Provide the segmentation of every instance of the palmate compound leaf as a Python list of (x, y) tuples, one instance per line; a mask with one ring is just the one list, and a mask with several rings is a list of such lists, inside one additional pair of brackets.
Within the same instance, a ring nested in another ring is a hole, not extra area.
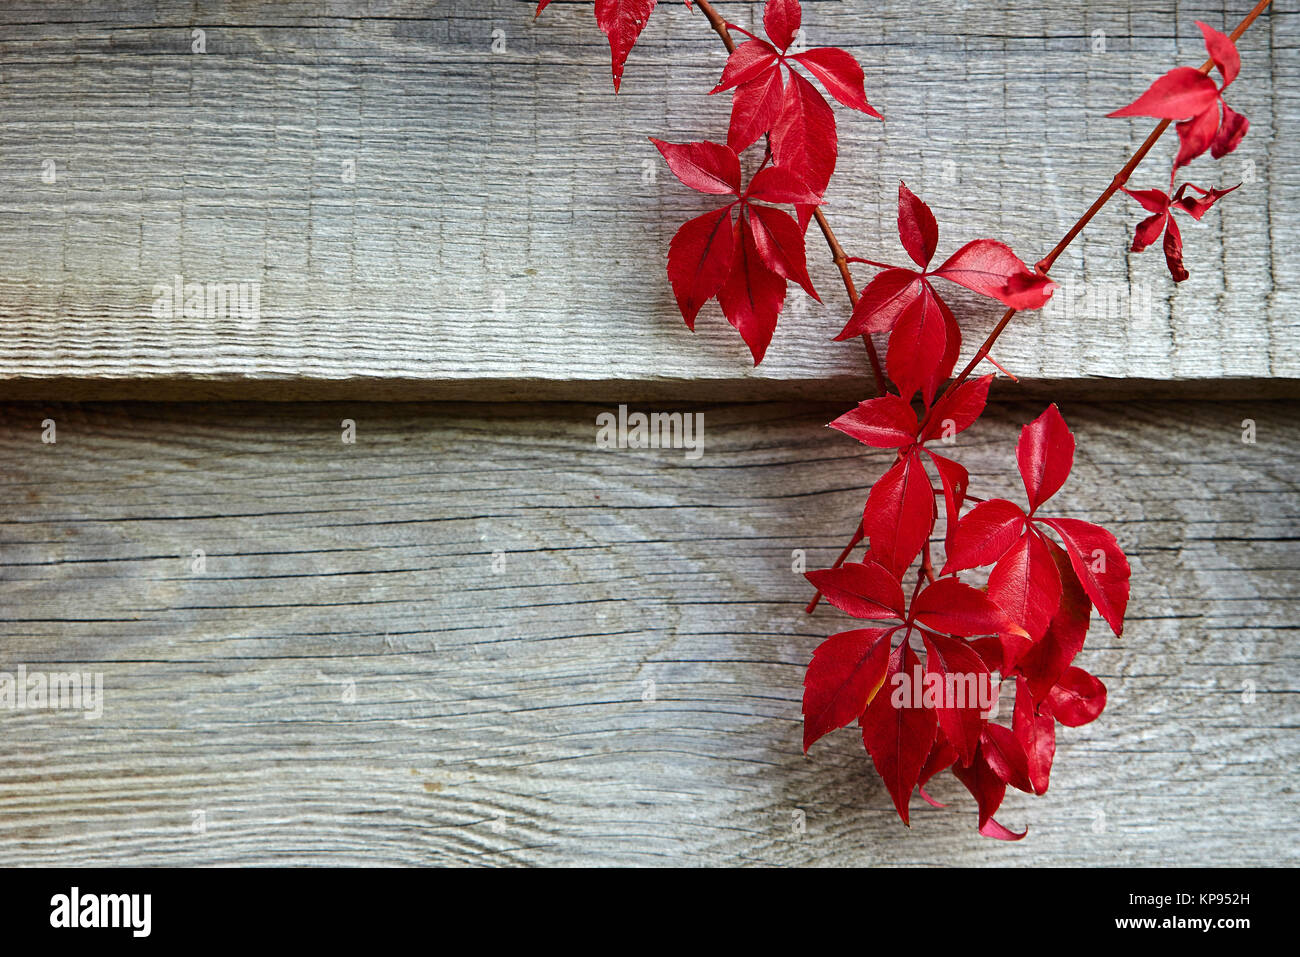
[[(1003, 499), (980, 503), (959, 521), (948, 551), (945, 573), (997, 562), (1021, 543), (1027, 521), (1040, 530), (1048, 527), (1060, 537), (1078, 583), (1117, 636), (1121, 634), (1129, 593), (1131, 570), (1126, 557), (1111, 532), (1079, 519), (1026, 516), (1017, 506)], [(1023, 429), (1018, 449), (1018, 461), (1028, 495), (1035, 510), (1062, 487), (1073, 463), (1074, 440), (1056, 406), (1050, 406), (1039, 418)], [(1028, 554), (1014, 556), (1017, 566), (1029, 578), (1020, 579), (1010, 566), (999, 583), (997, 568), (990, 580), (991, 594), (1005, 587), (1011, 595), (1016, 587), (1046, 589), (1058, 578), (1049, 571), (1041, 551), (1036, 556)], [(1041, 593), (1010, 601), (1036, 638), (1051, 605), (1053, 615), (1060, 600)]]
[[(1113, 117), (1142, 116), (1179, 121), (1175, 127), (1181, 146), (1174, 162), (1175, 171), (1209, 150), (1216, 159), (1234, 150), (1248, 131), (1248, 119), (1229, 108), (1223, 98), (1223, 93), (1239, 73), (1240, 57), (1232, 39), (1198, 20), (1208, 53), (1224, 82), (1220, 87), (1207, 75), (1190, 67), (1177, 67), (1158, 78), (1136, 101), (1107, 115)], [(1178, 240), (1166, 233), (1166, 245), (1176, 245)], [(1177, 273), (1171, 262), (1171, 272)]]
[(672, 239), (668, 255), (668, 274), (679, 309), (691, 330), (702, 305), (715, 295), (726, 318), (740, 333), (758, 365), (767, 350), (785, 300), (787, 279), (800, 284), (814, 299), (819, 299), (807, 271), (803, 233), (789, 213), (753, 200), (797, 203), (813, 197), (806, 183), (782, 167), (764, 167), (753, 178), (748, 189), (742, 192), (739, 158), (731, 147), (709, 142), (675, 144), (651, 139), (681, 183), (701, 192), (734, 197), (725, 207), (686, 222)]
[[(1225, 189), (1213, 188), (1206, 190), (1189, 183), (1183, 183), (1171, 199), (1163, 190), (1123, 190), (1151, 214), (1137, 225), (1131, 248), (1132, 252), (1142, 252), (1164, 235), (1163, 247), (1168, 269), (1175, 282), (1182, 282), (1189, 277), (1183, 258), (1181, 234), (1173, 215), (1176, 208), (1199, 220), (1221, 198), (1236, 189), (1241, 184)], [(1188, 195), (1188, 189), (1195, 191), (1199, 196)]]
[[(880, 115), (866, 99), (863, 68), (851, 54), (838, 48), (820, 47), (793, 54), (788, 52), (801, 24), (801, 10), (797, 0), (768, 0), (764, 12), (764, 28), (770, 43), (731, 23), (728, 28), (749, 37), (730, 54), (719, 82), (711, 93), (734, 89), (728, 144), (740, 152), (765, 134), (770, 134), (780, 162), (798, 171), (820, 194), (833, 170), (838, 141), (829, 104), (795, 69), (796, 65), (810, 72), (839, 103), (879, 119)], [(800, 225), (805, 226), (814, 203), (799, 205)]]
[(940, 382), (950, 376), (961, 347), (961, 332), (953, 314), (930, 280), (940, 277), (999, 301), (1016, 310), (1041, 308), (1057, 286), (1043, 273), (1028, 268), (1006, 245), (987, 238), (968, 242), (936, 269), (929, 269), (938, 241), (938, 225), (928, 206), (900, 182), (898, 220), (900, 241), (920, 270), (885, 266), (862, 291), (851, 317), (836, 340), (878, 333), (890, 332), (887, 360), (888, 373), (903, 397), (909, 399), (919, 390), (927, 407), (934, 400)]

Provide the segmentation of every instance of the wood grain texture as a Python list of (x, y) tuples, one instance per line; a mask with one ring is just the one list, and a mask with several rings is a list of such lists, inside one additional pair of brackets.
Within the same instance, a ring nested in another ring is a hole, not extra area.
[[(829, 306), (796, 296), (760, 369), (712, 306), (693, 338), (680, 323), (662, 267), (674, 228), (709, 202), (674, 182), (645, 138), (719, 137), (728, 103), (708, 96), (724, 52), (699, 15), (663, 2), (632, 55), (622, 94), (610, 91), (607, 48), (586, 4), (555, 3), (534, 23), (531, 0), (394, 0), (382, 3), (15, 0), (0, 7), (0, 380), (6, 397), (273, 395), (497, 398), (501, 395), (597, 398), (592, 382), (621, 382), (647, 396), (857, 396), (864, 389), (862, 349), (828, 342), (847, 317), (828, 256), (814, 243), (812, 273)], [(851, 253), (896, 261), (895, 194), (901, 176), (933, 205), (942, 224), (941, 253), (982, 234), (1006, 238), (1030, 261), (1044, 253), (1103, 187), (1149, 129), (1146, 121), (1105, 119), (1166, 67), (1204, 58), (1194, 19), (1230, 26), (1249, 4), (1128, 0), (964, 2), (883, 0), (880, 4), (808, 2), (804, 20), (810, 43), (841, 42), (865, 62), (869, 94), (889, 121), (840, 115), (841, 160), (827, 212)], [(1066, 287), (1055, 309), (1017, 321), (997, 349), (1002, 363), (1023, 377), (1093, 385), (1278, 380), (1293, 394), (1300, 375), (1300, 284), (1293, 255), (1300, 176), (1290, 154), (1300, 115), (1296, 14), (1284, 6), (1269, 11), (1242, 41), (1243, 72), (1229, 100), (1253, 122), (1243, 147), (1221, 164), (1197, 161), (1194, 181), (1250, 181), (1184, 237), (1193, 278), (1175, 290), (1157, 253), (1125, 252), (1139, 209), (1121, 201), (1108, 208), (1056, 268)], [(194, 282), (260, 282), (259, 319), (153, 319), (154, 286), (179, 274)], [(958, 294), (969, 341), (990, 329), (998, 310)], [(1134, 179), (1137, 187), (1161, 185), (1173, 138)], [(752, 24), (758, 4), (723, 3), (727, 16)], [(193, 28), (205, 30), (206, 54), (190, 53)]]
[[(98, 721), (65, 712), (0, 710), (0, 863), (129, 864), (335, 863), (340, 864), (1298, 864), (1296, 609), (1300, 407), (1292, 403), (1065, 405), (1080, 444), (1074, 476), (1055, 502), (1114, 529), (1134, 563), (1134, 593), (1124, 639), (1095, 628), (1081, 662), (1109, 685), (1109, 708), (1095, 725), (1063, 733), (1049, 793), (1038, 799), (1012, 792), (1000, 817), (1031, 834), (1011, 847), (976, 836), (972, 803), (951, 779), (933, 789), (950, 810), (914, 807), (914, 829), (903, 829), (851, 730), (831, 735), (806, 758), (800, 753), (800, 680), (813, 646), (845, 621), (834, 609), (802, 615), (807, 588), (791, 570), (792, 549), (806, 549), (810, 568), (832, 560), (884, 459), (819, 426), (838, 409), (785, 403), (705, 407), (705, 455), (691, 463), (680, 450), (597, 451), (594, 405), (9, 405), (0, 407), (0, 667), (103, 672), (107, 706)], [(1020, 495), (1008, 468), (1018, 427), (1042, 407), (998, 407), (953, 452), (971, 468), (975, 493)], [(357, 444), (341, 443), (341, 419), (356, 420)], [(41, 444), (43, 419), (56, 420), (58, 444)], [(1256, 421), (1257, 444), (1240, 441), (1245, 418)], [(193, 550), (207, 553), (205, 574), (192, 572)]]

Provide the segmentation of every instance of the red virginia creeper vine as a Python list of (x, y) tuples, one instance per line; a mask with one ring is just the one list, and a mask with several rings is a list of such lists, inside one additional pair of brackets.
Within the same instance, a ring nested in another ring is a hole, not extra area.
[[(1117, 192), (1126, 192), (1150, 214), (1136, 226), (1131, 249), (1137, 253), (1161, 238), (1168, 268), (1176, 283), (1188, 278), (1175, 211), (1197, 220), (1233, 189), (1174, 184), (1179, 170), (1207, 152), (1217, 159), (1236, 149), (1250, 126), (1223, 98), (1241, 68), (1235, 42), (1271, 2), (1261, 0), (1229, 36), (1198, 22), (1210, 57), (1200, 68), (1175, 67), (1113, 117), (1146, 116), (1162, 120), (1092, 205), (1049, 253), (1031, 267), (993, 238), (969, 240), (932, 268), (939, 245), (939, 227), (929, 207), (900, 182), (897, 232), (915, 269), (847, 256), (820, 207), (839, 155), (835, 114), (814, 81), (836, 102), (872, 118), (882, 117), (866, 98), (863, 70), (849, 52), (831, 46), (791, 52), (803, 18), (798, 0), (765, 0), (763, 38), (725, 20), (708, 0), (695, 1), (730, 53), (714, 93), (732, 92), (727, 142), (653, 143), (683, 185), (725, 198), (725, 205), (683, 224), (669, 246), (666, 272), (687, 327), (713, 298), (760, 363), (770, 343), (791, 281), (820, 302), (807, 270), (805, 233), (816, 220), (843, 282), (852, 312), (837, 340), (862, 337), (878, 393), (830, 424), (869, 447), (894, 450), (894, 462), (871, 487), (856, 533), (831, 568), (806, 573), (818, 596), (870, 625), (832, 635), (815, 650), (804, 680), (804, 750), (833, 730), (858, 721), (863, 741), (905, 824), (913, 792), (934, 805), (924, 786), (949, 768), (976, 799), (980, 833), (1007, 841), (1024, 837), (993, 820), (1008, 785), (1036, 795), (1047, 791), (1058, 725), (1076, 727), (1098, 718), (1107, 700), (1103, 682), (1072, 664), (1084, 642), (1093, 607), (1118, 637), (1129, 598), (1130, 566), (1114, 535), (1090, 522), (1038, 514), (1072, 471), (1075, 440), (1055, 404), (1022, 430), (1016, 453), (1027, 504), (971, 496), (966, 468), (926, 446), (971, 427), (983, 412), (993, 374), (970, 378), (1017, 312), (1042, 308), (1056, 287), (1047, 275), (1061, 254)], [(1008, 307), (1000, 321), (954, 378), (962, 343), (960, 325), (935, 280), (955, 283)], [(616, 92), (629, 54), (655, 7), (655, 0), (595, 0), (596, 21), (609, 40)], [(1174, 121), (1180, 142), (1167, 189), (1128, 190), (1129, 178)], [(998, 691), (1008, 680), (1015, 688), (1009, 727), (991, 720)], [(744, 184), (739, 155), (758, 144), (764, 152), (755, 174)], [(877, 272), (859, 293), (851, 265), (869, 266)], [(939, 498), (943, 500), (942, 562), (934, 557)], [(983, 589), (960, 579), (974, 568), (990, 569)], [(872, 335), (887, 337), (883, 367)], [(865, 540), (862, 561), (847, 561)]]

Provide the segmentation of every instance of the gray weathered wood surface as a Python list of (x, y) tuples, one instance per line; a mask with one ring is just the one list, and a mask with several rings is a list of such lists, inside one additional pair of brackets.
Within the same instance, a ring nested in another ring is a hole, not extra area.
[[(705, 456), (693, 464), (679, 451), (597, 451), (593, 405), (12, 405), (0, 407), (0, 667), (103, 672), (107, 706), (98, 721), (63, 712), (0, 711), (0, 863), (319, 863), (1292, 864), (1297, 856), (1297, 544), (1300, 407), (1289, 403), (1065, 405), (1080, 442), (1077, 468), (1058, 505), (1113, 528), (1134, 562), (1134, 594), (1123, 640), (1096, 628), (1081, 661), (1109, 685), (1109, 708), (1095, 725), (1063, 733), (1051, 789), (1043, 799), (1010, 794), (1001, 818), (1031, 835), (1012, 847), (977, 837), (972, 803), (951, 779), (934, 788), (951, 810), (914, 809), (914, 829), (903, 829), (851, 730), (800, 754), (799, 681), (813, 646), (845, 620), (833, 609), (802, 615), (807, 588), (791, 571), (792, 549), (805, 549), (812, 567), (836, 554), (883, 459), (820, 426), (836, 408), (781, 404), (706, 406)], [(1007, 468), (1018, 426), (1040, 407), (996, 408), (957, 448), (982, 493), (1020, 495)], [(341, 419), (356, 419), (357, 444), (340, 442)], [(56, 420), (58, 444), (40, 442), (43, 419)], [(1258, 443), (1240, 441), (1245, 418), (1256, 420)], [(206, 573), (192, 572), (193, 550), (206, 552)]]
[[(830, 260), (813, 242), (813, 275), (829, 307), (796, 296), (764, 365), (755, 371), (740, 340), (711, 306), (693, 338), (678, 318), (661, 266), (672, 230), (708, 203), (674, 182), (645, 138), (719, 138), (727, 103), (704, 95), (723, 64), (723, 50), (698, 13), (663, 2), (632, 55), (622, 95), (611, 94), (606, 46), (586, 4), (556, 3), (534, 24), (531, 0), (394, 0), (384, 3), (17, 0), (0, 5), (0, 388), (10, 398), (102, 396), (601, 397), (613, 381), (644, 397), (856, 396), (863, 390), (861, 350), (828, 342), (846, 316)], [(1230, 28), (1250, 4), (1132, 0), (887, 1), (806, 4), (809, 43), (841, 42), (866, 64), (869, 93), (889, 122), (840, 114), (841, 162), (827, 210), (848, 248), (870, 258), (900, 259), (894, 224), (896, 181), (902, 176), (934, 206), (942, 224), (941, 252), (982, 234), (1007, 238), (1031, 261), (1048, 249), (1150, 129), (1146, 121), (1105, 119), (1166, 67), (1204, 59), (1195, 18)], [(1126, 201), (1106, 210), (1056, 269), (1069, 294), (1055, 310), (1014, 324), (997, 351), (1006, 366), (1026, 378), (1125, 389), (1241, 379), (1251, 391), (1293, 390), (1300, 373), (1295, 210), (1300, 204), (1300, 177), (1292, 154), (1300, 115), (1296, 15), (1284, 5), (1267, 13), (1242, 41), (1244, 70), (1229, 99), (1253, 124), (1241, 149), (1221, 164), (1197, 161), (1193, 181), (1249, 182), (1185, 237), (1193, 278), (1175, 290), (1157, 253), (1125, 253), (1139, 210)], [(152, 319), (154, 286), (180, 274), (191, 282), (260, 282), (260, 319)], [(983, 336), (998, 310), (960, 295), (969, 338)], [(1172, 144), (1164, 144), (1134, 184), (1159, 186)], [(752, 24), (757, 4), (723, 3), (726, 15)], [(194, 28), (205, 30), (206, 54), (190, 52)]]

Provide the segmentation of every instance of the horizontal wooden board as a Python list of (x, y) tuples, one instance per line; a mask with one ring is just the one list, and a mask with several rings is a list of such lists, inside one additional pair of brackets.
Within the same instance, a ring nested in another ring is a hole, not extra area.
[[(1097, 626), (1080, 662), (1107, 682), (1110, 703), (1098, 723), (1062, 734), (1050, 791), (1040, 799), (1012, 792), (1000, 817), (1030, 836), (1014, 846), (978, 838), (972, 802), (951, 779), (933, 788), (950, 810), (914, 807), (911, 831), (900, 825), (852, 730), (800, 752), (800, 678), (813, 647), (847, 620), (831, 608), (803, 615), (808, 588), (791, 569), (796, 548), (814, 568), (839, 551), (885, 458), (819, 426), (839, 409), (786, 403), (704, 406), (704, 450), (597, 450), (595, 417), (609, 405), (9, 405), (0, 407), (0, 668), (102, 673), (103, 715), (0, 709), (0, 862), (7, 864), (824, 864), (1297, 865), (1297, 487), (1300, 405), (1245, 402), (1064, 404), (1080, 444), (1073, 477), (1052, 505), (1114, 529), (1134, 564), (1133, 601), (1122, 641)], [(976, 495), (1022, 495), (1011, 467), (1016, 431), (1042, 404), (999, 407), (950, 451), (970, 467)], [(341, 420), (355, 420), (356, 444), (342, 443)], [(1241, 441), (1248, 418), (1258, 441)]]
[[(296, 0), (221, 3), (15, 0), (0, 11), (0, 394), (11, 398), (269, 396), (273, 397), (597, 397), (590, 384), (614, 381), (647, 398), (861, 395), (865, 369), (861, 347), (830, 343), (847, 316), (836, 274), (814, 236), (811, 272), (828, 305), (793, 296), (766, 362), (754, 370), (744, 346), (711, 305), (691, 337), (678, 317), (662, 267), (674, 227), (709, 204), (671, 179), (646, 138), (721, 138), (728, 103), (705, 95), (722, 66), (724, 51), (699, 14), (662, 2), (632, 55), (621, 95), (610, 91), (607, 49), (587, 4), (555, 3), (534, 23), (531, 0), (402, 0), (365, 4)], [(898, 261), (894, 198), (901, 177), (933, 205), (942, 223), (941, 254), (978, 235), (1006, 238), (1030, 261), (1045, 253), (1150, 130), (1147, 120), (1105, 119), (1166, 67), (1204, 58), (1195, 18), (1230, 28), (1249, 4), (1128, 0), (883, 3), (807, 3), (804, 20), (809, 44), (842, 43), (865, 63), (869, 93), (888, 121), (840, 115), (841, 160), (826, 210), (851, 254)], [(1294, 391), (1300, 375), (1295, 209), (1300, 203), (1300, 176), (1290, 154), (1300, 114), (1296, 15), (1285, 7), (1269, 11), (1242, 41), (1243, 71), (1228, 98), (1253, 124), (1242, 148), (1219, 164), (1199, 159), (1188, 174), (1201, 185), (1245, 183), (1201, 223), (1183, 230), (1192, 279), (1175, 289), (1157, 252), (1125, 252), (1140, 210), (1128, 200), (1107, 208), (1056, 268), (1064, 286), (1053, 309), (1016, 320), (996, 353), (1019, 376), (1124, 392), (1155, 381), (1214, 391), (1221, 380), (1245, 381), (1250, 392)], [(151, 313), (177, 275), (192, 283), (258, 283), (257, 317), (157, 318)], [(999, 311), (963, 293), (954, 297), (970, 341), (985, 335)], [(1137, 187), (1162, 186), (1173, 137), (1134, 178)], [(722, 3), (726, 15), (752, 25), (758, 4)], [(191, 52), (201, 29), (206, 53)]]

